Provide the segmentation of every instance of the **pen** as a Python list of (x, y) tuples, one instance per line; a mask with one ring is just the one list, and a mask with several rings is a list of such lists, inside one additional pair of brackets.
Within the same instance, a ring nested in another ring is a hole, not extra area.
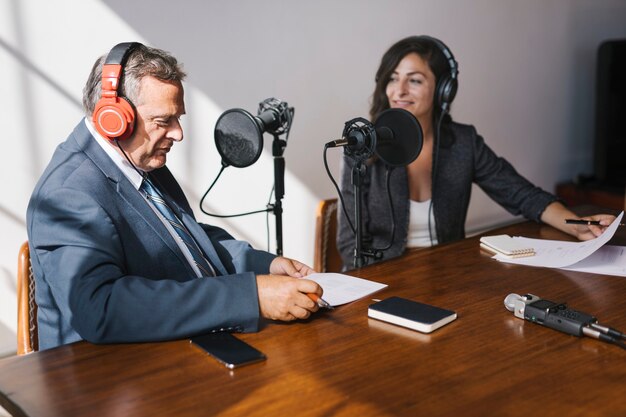
[(571, 224), (590, 225), (594, 225), (598, 226), (600, 225), (600, 221), (587, 220), (579, 219), (566, 219), (565, 222), (567, 224)]
[[(589, 220), (577, 219), (566, 219), (565, 222), (567, 224), (575, 224), (586, 225), (590, 225), (601, 226), (600, 221)], [(624, 226), (623, 222), (622, 224), (621, 222), (620, 226)]]
[(320, 308), (334, 309), (335, 308), (322, 298), (317, 295), (318, 294), (312, 293), (307, 293), (307, 296), (311, 299), (317, 303)]

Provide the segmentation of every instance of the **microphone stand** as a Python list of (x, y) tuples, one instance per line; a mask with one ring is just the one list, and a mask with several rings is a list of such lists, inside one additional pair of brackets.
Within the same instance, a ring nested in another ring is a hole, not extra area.
[(363, 248), (362, 206), (362, 200), (361, 196), (362, 192), (361, 188), (363, 179), (366, 173), (367, 166), (364, 163), (364, 159), (358, 158), (355, 163), (352, 169), (352, 180), (355, 198), (354, 206), (355, 214), (355, 245), (353, 266), (356, 268), (360, 268), (367, 265), (367, 258), (373, 258), (380, 259), (382, 256), (382, 252), (378, 250), (366, 249)]
[(281, 140), (277, 134), (273, 134), (274, 139), (272, 146), (272, 152), (274, 159), (274, 185), (275, 203), (268, 206), (268, 211), (272, 211), (276, 218), (276, 254), (281, 257), (283, 253), (282, 224), (282, 203), (281, 201), (284, 196), (284, 183), (285, 161), (283, 155), (284, 150), (287, 144), (285, 140)]
[(362, 180), (365, 174), (366, 168), (362, 160), (358, 160), (353, 167), (352, 172), (352, 180), (355, 198), (354, 206), (355, 214), (355, 227), (356, 231), (354, 257), (353, 266), (356, 268), (361, 268), (365, 263), (365, 259), (362, 252), (362, 225), (361, 202), (361, 188)]

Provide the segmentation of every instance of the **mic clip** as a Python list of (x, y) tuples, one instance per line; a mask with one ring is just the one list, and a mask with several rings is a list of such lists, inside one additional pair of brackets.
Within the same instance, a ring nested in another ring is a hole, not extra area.
[(295, 110), (294, 107), (289, 107), (287, 103), (275, 98), (268, 98), (259, 103), (259, 107), (257, 113), (257, 117), (260, 118), (265, 128), (264, 130), (276, 137), (285, 133), (287, 133), (287, 138), (290, 130)]

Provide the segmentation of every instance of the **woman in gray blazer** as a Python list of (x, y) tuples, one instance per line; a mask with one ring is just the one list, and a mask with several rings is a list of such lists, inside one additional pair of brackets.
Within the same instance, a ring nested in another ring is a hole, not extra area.
[[(416, 117), (423, 131), (423, 147), (418, 157), (405, 168), (389, 169), (382, 160), (375, 157), (366, 161), (366, 172), (362, 185), (362, 204), (363, 248), (382, 249), (377, 260), (392, 258), (401, 255), (407, 247), (423, 247), (465, 238), (464, 226), (470, 199), (472, 183), (476, 183), (494, 200), (511, 213), (539, 222), (543, 222), (583, 240), (591, 239), (599, 235), (615, 218), (610, 215), (595, 215), (587, 218), (601, 221), (601, 226), (586, 226), (565, 224), (565, 218), (578, 218), (551, 194), (535, 186), (519, 174), (508, 161), (498, 156), (489, 148), (473, 126), (453, 122), (448, 111), (457, 89), (458, 67), (453, 55), (441, 40), (426, 36), (413, 36), (398, 41), (384, 55), (378, 68), (370, 113), (372, 122), (383, 111), (390, 108), (406, 109)], [(338, 211), (339, 228), (337, 242), (346, 270), (353, 265), (355, 240), (353, 210), (355, 198), (351, 179), (354, 158), (346, 156), (343, 163), (341, 186), (345, 207), (351, 221), (347, 221), (343, 210)]]

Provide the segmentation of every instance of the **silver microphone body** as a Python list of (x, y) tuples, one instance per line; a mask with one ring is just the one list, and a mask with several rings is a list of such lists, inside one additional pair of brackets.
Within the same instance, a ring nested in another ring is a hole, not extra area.
[(505, 297), (504, 302), (505, 308), (509, 311), (513, 312), (515, 316), (521, 319), (524, 319), (524, 313), (527, 305), (533, 302), (541, 300), (541, 298), (532, 294), (528, 294), (521, 296), (515, 293), (511, 293)]

